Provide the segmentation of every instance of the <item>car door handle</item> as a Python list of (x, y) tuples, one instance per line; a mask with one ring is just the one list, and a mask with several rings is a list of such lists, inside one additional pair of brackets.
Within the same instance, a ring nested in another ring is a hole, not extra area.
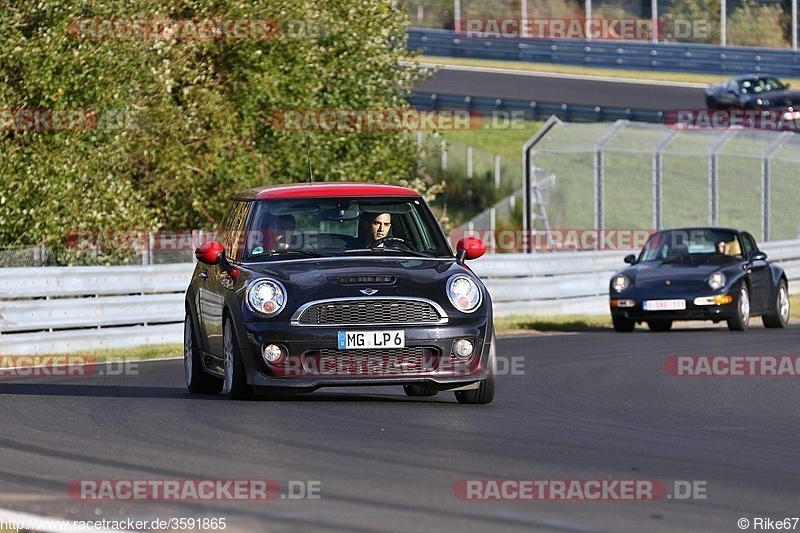
[(201, 278), (206, 279), (209, 277), (208, 273), (206, 272), (201, 272), (200, 275)]

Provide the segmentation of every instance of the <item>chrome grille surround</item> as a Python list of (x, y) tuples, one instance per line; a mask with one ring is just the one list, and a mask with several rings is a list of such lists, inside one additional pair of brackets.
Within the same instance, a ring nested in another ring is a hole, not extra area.
[(366, 297), (362, 298), (339, 298), (315, 301), (302, 305), (291, 318), (291, 326), (317, 327), (346, 326), (395, 326), (440, 325), (448, 323), (449, 319), (443, 309), (437, 303), (423, 298), (403, 297)]

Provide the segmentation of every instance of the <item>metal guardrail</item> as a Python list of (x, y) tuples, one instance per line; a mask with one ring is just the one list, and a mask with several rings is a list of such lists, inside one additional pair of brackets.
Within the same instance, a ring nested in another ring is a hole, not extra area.
[[(23, 355), (64, 353), (152, 344), (176, 344), (182, 341), (184, 292), (194, 267), (192, 263), (166, 265), (105, 267), (45, 267), (36, 269), (16, 268), (0, 269), (0, 355)], [(499, 316), (515, 314), (607, 314), (608, 283), (612, 274), (625, 266), (622, 260), (630, 251), (595, 252), (547, 252), (531, 254), (490, 254), (469, 265), (484, 280), (493, 298), (495, 314)], [(787, 273), (791, 293), (800, 292), (800, 241), (781, 241), (761, 245), (772, 261), (781, 262)]]
[(111, 348), (123, 348), (148, 344), (180, 343), (182, 338), (184, 295), (194, 264), (181, 263), (153, 266), (77, 267), (0, 268), (0, 355), (19, 355), (63, 353)]
[(663, 122), (663, 111), (603, 106), (592, 106), (513, 99), (506, 99), (431, 93), (413, 93), (408, 99), (410, 104), (420, 110), (468, 110), (486, 113), (501, 112), (523, 112), (527, 120), (544, 120), (554, 115), (564, 122), (594, 122), (626, 120), (655, 123)]
[(481, 39), (459, 37), (453, 30), (410, 28), (408, 32), (408, 49), (420, 50), (427, 55), (470, 58), (505, 60), (643, 70), (672, 71), (736, 75), (754, 72), (768, 72), (776, 76), (800, 77), (800, 53), (787, 50), (731, 46), (725, 47), (703, 44), (653, 43), (634, 41), (583, 40), (575, 39)]

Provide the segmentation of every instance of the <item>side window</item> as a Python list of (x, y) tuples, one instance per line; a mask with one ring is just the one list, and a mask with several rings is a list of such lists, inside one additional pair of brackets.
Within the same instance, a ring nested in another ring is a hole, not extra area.
[(755, 239), (748, 233), (743, 233), (742, 235), (744, 244), (744, 248), (745, 256), (748, 257), (755, 251), (757, 250)]
[(226, 257), (234, 261), (240, 260), (242, 244), (242, 240), (244, 236), (244, 229), (251, 202), (234, 201), (231, 205), (223, 220), (220, 230), (222, 239), (221, 242), (225, 249)]

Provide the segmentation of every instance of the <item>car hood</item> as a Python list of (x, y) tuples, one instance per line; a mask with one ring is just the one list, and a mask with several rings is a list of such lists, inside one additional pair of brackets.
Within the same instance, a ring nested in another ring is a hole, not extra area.
[[(372, 289), (374, 297), (387, 296), (409, 296), (426, 297), (439, 301), (446, 297), (444, 286), (449, 277), (458, 272), (469, 272), (466, 268), (455, 263), (455, 259), (434, 258), (366, 257), (362, 255), (349, 258), (336, 258), (288, 260), (244, 265), (253, 277), (269, 277), (280, 281), (287, 290), (289, 301), (300, 302), (331, 298), (363, 297), (366, 293), (360, 291)], [(442, 291), (438, 290), (437, 285), (441, 285)]]
[(674, 289), (683, 288), (699, 288), (708, 289), (706, 281), (711, 274), (729, 267), (731, 263), (686, 262), (682, 263), (647, 262), (635, 265), (623, 272), (631, 278), (636, 289), (659, 288), (666, 286), (666, 281), (670, 281), (670, 287)]

